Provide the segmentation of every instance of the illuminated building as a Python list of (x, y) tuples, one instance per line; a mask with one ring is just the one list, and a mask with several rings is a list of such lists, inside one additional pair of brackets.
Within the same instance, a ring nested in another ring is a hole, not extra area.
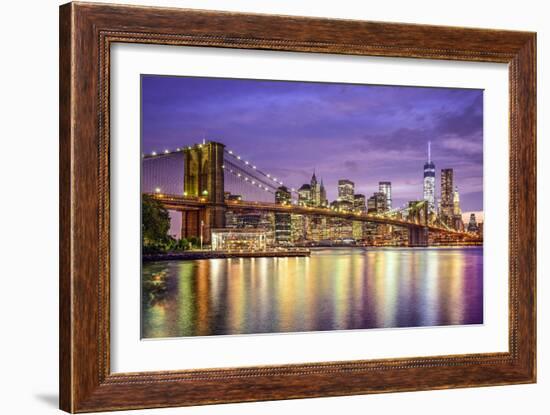
[(311, 197), (311, 186), (308, 184), (303, 184), (298, 190), (298, 204), (301, 206), (309, 206), (310, 201)]
[(360, 194), (355, 194), (354, 197), (354, 202), (353, 209), (355, 212), (359, 212), (363, 213), (366, 212), (366, 199), (364, 195)]
[(441, 169), (441, 205), (440, 212), (441, 220), (448, 225), (450, 226), (454, 225), (452, 224), (454, 205), (453, 200), (454, 196), (453, 175), (453, 169)]
[(328, 207), (328, 201), (326, 193), (326, 190), (323, 183), (323, 180), (321, 180), (320, 189), (320, 206), (323, 207)]
[(217, 251), (266, 251), (266, 235), (264, 231), (260, 229), (231, 229), (224, 228), (220, 229), (212, 229), (212, 250)]
[(317, 178), (316, 177), (315, 172), (314, 172), (311, 179), (310, 186), (311, 191), (310, 196), (310, 205), (316, 207), (320, 206), (321, 204), (321, 192), (320, 183), (317, 182)]
[(428, 142), (428, 159), (424, 166), (423, 191), (423, 199), (428, 202), (428, 212), (431, 213), (435, 211), (435, 166), (431, 159), (431, 144), (432, 143)]
[(477, 233), (479, 229), (478, 226), (476, 219), (475, 213), (471, 213), (467, 229), (467, 231), (473, 233)]
[(385, 210), (391, 210), (392, 208), (392, 197), (391, 182), (387, 181), (381, 181), (383, 182), (379, 182), (379, 192), (384, 194), (386, 199), (385, 206)]
[(353, 238), (357, 241), (359, 241), (363, 240), (363, 223), (359, 221), (353, 221), (352, 224), (352, 234)]
[(292, 239), (291, 214), (287, 213), (275, 213), (274, 217), (275, 219), (275, 242), (277, 245), (286, 246), (290, 245), (292, 243)]
[(306, 236), (305, 227), (305, 221), (303, 215), (295, 214), (291, 214), (291, 239), (292, 243), (300, 243), (304, 241)]
[(387, 210), (387, 198), (385, 193), (380, 192), (376, 192), (367, 200), (367, 211), (370, 213), (381, 213)]
[(225, 219), (226, 227), (229, 228), (237, 228), (238, 226), (238, 217), (235, 213), (234, 211), (227, 209), (225, 215)]
[(306, 240), (316, 242), (320, 242), (321, 240), (326, 239), (327, 231), (327, 218), (320, 216), (304, 216), (305, 228)]
[[(275, 244), (285, 246), (292, 244), (291, 231), (291, 213), (280, 213), (278, 212), (274, 214), (274, 228)], [(275, 194), (275, 203), (283, 205), (291, 205), (291, 194), (288, 188), (284, 186), (277, 187)]]
[(309, 184), (303, 184), (298, 190), (298, 204), (302, 206), (321, 207), (328, 207), (328, 202), (326, 196), (326, 192), (322, 180), (319, 184), (314, 171), (311, 180)]
[(339, 240), (353, 238), (353, 221), (339, 218), (331, 218), (331, 222), (332, 230), (331, 235), (333, 240)]
[(353, 206), (354, 198), (354, 183), (347, 179), (340, 179), (338, 182), (338, 201), (343, 201), (350, 202)]
[(458, 190), (458, 187), (455, 187), (455, 189), (453, 193), (453, 215), (461, 215), (462, 213), (460, 206), (460, 198)]
[(281, 186), (279, 187), (278, 187), (275, 193), (275, 203), (280, 204), (286, 205), (287, 204), (291, 204), (291, 194), (289, 190), (286, 186)]
[(347, 200), (337, 200), (332, 202), (331, 201), (330, 207), (331, 209), (342, 212), (349, 212), (353, 211), (354, 207), (354, 202), (351, 202)]

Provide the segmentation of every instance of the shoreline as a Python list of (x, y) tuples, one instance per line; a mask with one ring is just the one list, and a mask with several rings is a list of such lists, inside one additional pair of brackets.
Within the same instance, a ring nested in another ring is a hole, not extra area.
[(187, 260), (210, 259), (239, 258), (250, 258), (273, 257), (305, 257), (310, 256), (310, 249), (298, 249), (300, 250), (284, 251), (259, 251), (249, 252), (227, 251), (191, 251), (151, 254), (142, 255), (142, 262), (164, 261), (171, 260)]
[(361, 249), (366, 250), (405, 249), (428, 249), (433, 248), (440, 249), (473, 248), (483, 248), (482, 244), (478, 245), (437, 245), (425, 247), (389, 246), (313, 246), (306, 249), (301, 249), (285, 251), (261, 251), (249, 252), (227, 251), (191, 251), (150, 254), (142, 255), (142, 262), (168, 261), (175, 260), (189, 260), (212, 259), (243, 258), (264, 258), (287, 257), (308, 257), (315, 251), (329, 248), (336, 249)]

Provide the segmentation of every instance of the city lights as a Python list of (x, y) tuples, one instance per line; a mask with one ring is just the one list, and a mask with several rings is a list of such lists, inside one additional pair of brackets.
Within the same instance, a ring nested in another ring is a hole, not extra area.
[[(392, 206), (392, 182), (380, 181), (376, 190), (370, 197), (355, 192), (355, 183), (345, 177), (337, 181), (337, 198), (329, 202), (323, 180), (313, 173), (311, 180), (300, 187), (285, 187), (283, 181), (276, 175), (262, 171), (257, 166), (231, 150), (225, 150), (226, 158), (218, 167), (238, 179), (244, 184), (274, 195), (276, 200), (266, 202), (247, 198), (243, 199), (239, 193), (227, 202), (237, 203), (244, 208), (251, 203), (267, 215), (285, 210), (270, 220), (279, 241), (284, 244), (296, 239), (300, 228), (304, 238), (315, 240), (341, 240), (347, 238), (360, 242), (378, 246), (389, 245), (422, 246), (439, 241), (449, 241), (451, 237), (462, 241), (466, 234), (477, 241), (482, 232), (482, 224), (478, 225), (475, 218), (465, 226), (461, 218), (460, 197), (454, 180), (453, 169), (441, 169), (441, 203), (431, 211), (435, 167), (428, 149), (428, 161), (424, 166), (423, 192), (418, 200), (411, 201), (398, 208)], [(154, 194), (167, 203), (178, 203), (177, 195), (163, 194), (160, 187), (154, 187)], [(206, 190), (195, 196), (186, 190), (182, 195), (187, 200), (194, 199), (206, 203), (208, 194)], [(430, 235), (419, 231), (422, 227), (429, 230)], [(199, 144), (191, 148), (196, 151), (204, 145)], [(172, 154), (168, 148), (162, 154)], [(291, 227), (291, 215), (296, 224)], [(177, 147), (174, 153), (181, 151), (182, 147)], [(239, 217), (240, 213), (235, 213), (232, 217)], [(155, 150), (151, 155), (158, 155)], [(304, 217), (298, 220), (294, 217)]]

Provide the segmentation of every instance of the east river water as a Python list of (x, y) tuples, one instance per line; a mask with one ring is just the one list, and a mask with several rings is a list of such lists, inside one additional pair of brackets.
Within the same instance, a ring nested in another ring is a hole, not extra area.
[(483, 323), (483, 247), (459, 247), (455, 248), (325, 248), (312, 250), (311, 257), (245, 258), (144, 262), (142, 270), (142, 338), (148, 338), (336, 330), (474, 324)]

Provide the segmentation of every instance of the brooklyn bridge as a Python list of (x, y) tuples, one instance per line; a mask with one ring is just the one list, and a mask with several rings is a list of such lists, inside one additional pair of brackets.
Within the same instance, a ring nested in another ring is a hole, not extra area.
[[(406, 207), (380, 212), (373, 212), (337, 209), (326, 206), (309, 206), (298, 203), (298, 187), (290, 185), (241, 156), (235, 151), (218, 142), (205, 141), (197, 144), (142, 156), (142, 192), (161, 202), (167, 210), (181, 212), (181, 236), (187, 238), (201, 236), (206, 244), (210, 243), (212, 230), (227, 228), (227, 214), (266, 213), (296, 215), (309, 218), (342, 220), (351, 223), (369, 223), (375, 225), (386, 225), (404, 230), (408, 246), (427, 246), (435, 240), (442, 240), (452, 243), (467, 243), (473, 239), (471, 234), (453, 229), (429, 214), (427, 204), (424, 200), (410, 202)], [(276, 201), (276, 194), (281, 188), (288, 191), (290, 197), (286, 202)]]

